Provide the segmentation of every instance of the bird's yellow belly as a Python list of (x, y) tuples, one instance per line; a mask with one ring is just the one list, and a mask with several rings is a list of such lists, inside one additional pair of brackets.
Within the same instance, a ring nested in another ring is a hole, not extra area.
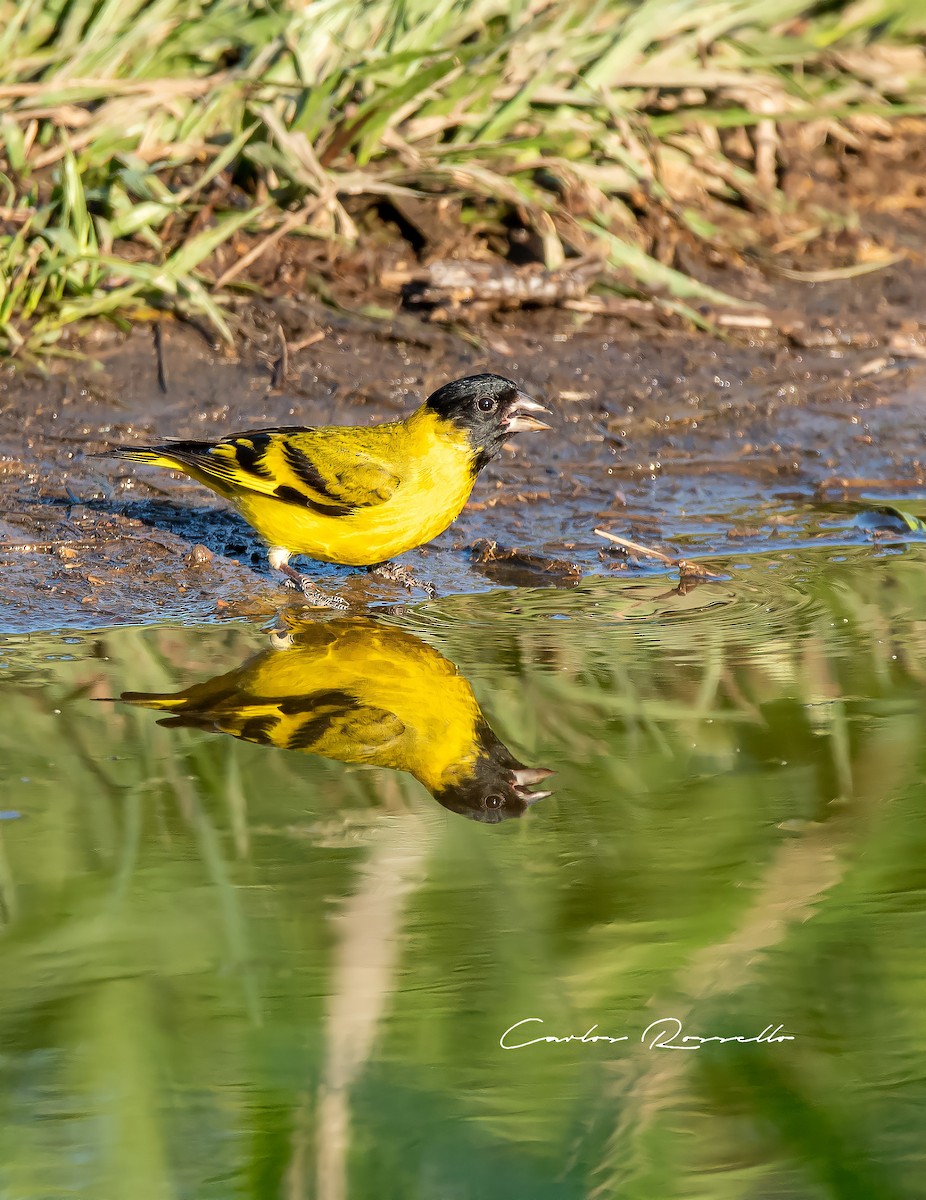
[[(470, 771), (478, 752), (475, 728), (481, 713), (471, 687), (448, 660), (423, 643), (415, 645), (409, 634), (388, 628), (383, 632), (342, 620), (328, 627), (337, 631), (326, 650), (299, 647), (267, 662), (267, 679), (273, 686), (257, 689), (258, 694), (280, 696), (338, 691), (356, 697), (357, 707), (350, 725), (337, 725), (311, 745), (311, 752), (347, 762), (361, 762), (409, 771), (430, 789), (453, 781)], [(389, 728), (383, 721), (386, 716), (395, 718), (395, 736), (383, 739)], [(280, 665), (293, 671), (289, 686), (279, 672)], [(303, 712), (291, 717), (296, 724), (306, 719)], [(285, 745), (291, 740), (291, 731), (287, 731)]]
[(323, 515), (307, 507), (284, 502), (274, 497), (254, 493), (233, 498), (239, 511), (269, 545), (281, 547), (296, 555), (303, 555), (321, 561), (353, 566), (366, 566), (380, 563), (430, 541), (444, 531), (458, 517), (470, 495), (474, 481), (468, 469), (463, 470), (457, 469), (427, 483), (403, 484), (387, 502), (340, 516)]

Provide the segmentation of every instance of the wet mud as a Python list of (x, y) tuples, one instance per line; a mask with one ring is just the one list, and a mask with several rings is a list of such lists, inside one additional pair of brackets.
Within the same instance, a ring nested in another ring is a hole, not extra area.
[[(262, 544), (242, 520), (209, 492), (180, 475), (97, 457), (111, 445), (171, 437), (210, 438), (259, 425), (378, 422), (403, 415), (443, 381), (485, 369), (509, 375), (554, 409), (553, 432), (515, 438), (481, 476), (466, 511), (442, 537), (404, 559), (414, 573), (432, 579), (442, 595), (526, 584), (571, 587), (584, 575), (667, 570), (663, 562), (633, 555), (594, 532), (601, 528), (677, 557), (731, 569), (745, 553), (812, 544), (877, 542), (885, 533), (859, 517), (882, 504), (913, 505), (926, 494), (926, 324), (926, 296), (914, 265), (908, 261), (873, 276), (815, 287), (786, 283), (770, 298), (768, 326), (710, 334), (652, 318), (650, 324), (559, 310), (500, 313), (468, 327), (440, 328), (401, 313), (390, 319), (355, 318), (286, 298), (242, 311), (235, 353), (215, 348), (192, 327), (165, 321), (156, 340), (149, 325), (124, 336), (102, 326), (80, 345), (86, 358), (54, 366), (49, 376), (4, 369), (0, 381), (0, 627), (11, 631), (270, 614), (295, 601), (270, 572)], [(362, 572), (307, 563), (321, 583), (335, 586), (357, 609), (425, 600)]]

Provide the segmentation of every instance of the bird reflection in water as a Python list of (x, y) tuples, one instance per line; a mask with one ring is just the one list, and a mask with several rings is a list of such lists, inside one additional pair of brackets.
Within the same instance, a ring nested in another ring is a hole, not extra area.
[(449, 660), (411, 633), (357, 615), (321, 622), (282, 620), (270, 634), (272, 647), (256, 654), (234, 670), (177, 693), (123, 692), (121, 700), (167, 713), (159, 724), (221, 732), (248, 741), (342, 761), (408, 771), (446, 808), (475, 820), (492, 823), (523, 815), (530, 806), (551, 793), (530, 790), (553, 772), (520, 763), (490, 728), (466, 679)]

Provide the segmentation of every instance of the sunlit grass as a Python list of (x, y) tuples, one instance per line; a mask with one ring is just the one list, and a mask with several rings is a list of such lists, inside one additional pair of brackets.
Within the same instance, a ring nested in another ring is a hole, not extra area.
[[(776, 184), (781, 122), (813, 119), (826, 132), (845, 120), (863, 137), (866, 119), (924, 99), (924, 54), (914, 40), (926, 30), (918, 0), (882, 0), (821, 6), (795, 0), (772, 6), (752, 0), (718, 0), (708, 5), (667, 0), (523, 1), (495, 0), (266, 2), (126, 0), (0, 0), (0, 353), (34, 353), (53, 345), (66, 325), (87, 316), (131, 317), (156, 307), (201, 317), (228, 337), (221, 309), (246, 232), (249, 248), (281, 227), (348, 246), (362, 236), (364, 203), (404, 196), (453, 196), (463, 201), (462, 220), (477, 232), (498, 231), (506, 217), (535, 232), (549, 268), (573, 254), (598, 253), (612, 266), (618, 284), (676, 297), (718, 295), (694, 284), (637, 220), (640, 212), (659, 212), (694, 241), (724, 241), (703, 210), (709, 194), (746, 213), (780, 205)], [(725, 137), (740, 132), (735, 158)], [(213, 253), (223, 245), (231, 249), (219, 266)]]

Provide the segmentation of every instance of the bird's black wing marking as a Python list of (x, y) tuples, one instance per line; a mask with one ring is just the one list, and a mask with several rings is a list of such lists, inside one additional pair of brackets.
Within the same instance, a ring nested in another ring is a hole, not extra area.
[(352, 745), (354, 753), (349, 761), (360, 761), (372, 757), (400, 738), (406, 729), (403, 722), (392, 712), (366, 703), (357, 696), (341, 689), (331, 689), (300, 696), (287, 697), (278, 703), (281, 714), (291, 717), (305, 712), (307, 718), (294, 729), (287, 741), (287, 748), (293, 750), (311, 750), (334, 728), (345, 742)]
[(282, 484), (286, 489), (285, 498), (296, 503), (296, 494), (302, 495), (302, 484), (312, 493), (311, 500), (343, 511), (332, 514), (340, 515), (383, 503), (392, 495), (399, 482), (399, 477), (381, 461), (362, 452), (358, 453), (344, 436), (334, 429), (325, 440), (314, 440), (302, 450), (295, 440), (282, 440), (280, 444), (283, 462), (292, 479), (292, 484)]
[(291, 750), (309, 749), (319, 741), (335, 724), (360, 706), (357, 697), (341, 689), (329, 689), (304, 695), (287, 697), (280, 701), (278, 706), (281, 714), (288, 716), (307, 714), (307, 719), (299, 724), (290, 735), (286, 747)]
[(325, 478), (315, 465), (310, 457), (303, 453), (290, 443), (284, 441), (282, 448), (285, 461), (295, 476), (315, 492), (336, 504), (343, 501), (343, 496), (332, 490)]
[(243, 470), (259, 478), (272, 479), (273, 473), (262, 460), (270, 440), (269, 434), (255, 432), (251, 434), (237, 436), (230, 442), (234, 446), (236, 462)]
[(323, 504), (309, 498), (297, 489), (284, 485), (280, 485), (274, 489), (274, 495), (282, 501), (308, 508), (321, 515), (336, 517), (347, 515), (355, 511), (355, 507), (350, 505), (336, 504)]
[(281, 713), (287, 716), (315, 712), (320, 708), (332, 708), (347, 709), (357, 706), (359, 702), (356, 696), (342, 689), (329, 689), (301, 695), (293, 695), (282, 698), (278, 703), (278, 707)]
[(274, 714), (254, 715), (242, 723), (238, 729), (231, 727), (223, 731), (246, 741), (266, 745), (273, 745), (273, 732), (278, 724), (278, 719)]

